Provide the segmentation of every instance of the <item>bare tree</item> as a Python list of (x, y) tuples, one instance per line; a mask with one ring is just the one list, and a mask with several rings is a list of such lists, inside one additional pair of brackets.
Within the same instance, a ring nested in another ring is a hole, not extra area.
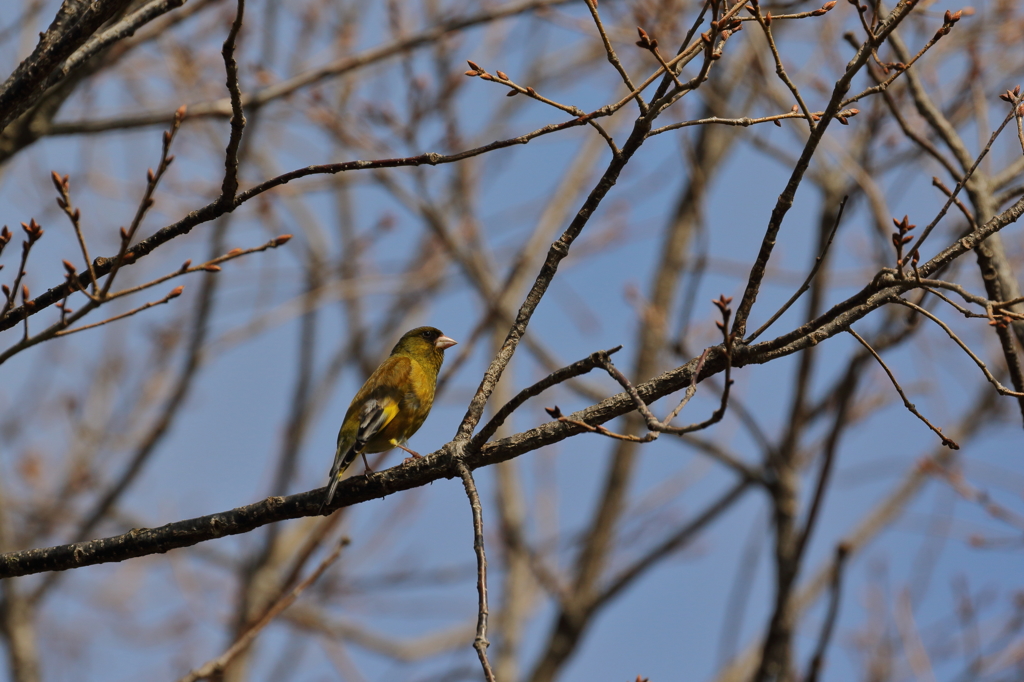
[[(1014, 224), (1024, 211), (1023, 16), (1008, 2), (961, 9), (922, 3), (695, 2), (523, 0), (499, 3), (312, 0), (28, 0), (0, 15), (0, 53), (10, 75), (0, 88), (0, 221), (0, 276), (0, 633), (12, 682), (63, 678), (447, 680), (665, 679), (792, 680), (1008, 679), (1024, 669), (1019, 571), (1005, 569), (1022, 551), (1020, 434), (1024, 412), (1024, 301), (1016, 273), (1024, 257)], [(385, 453), (342, 483), (324, 518), (318, 515), (335, 432), (348, 399), (404, 330), (428, 322), (459, 339), (438, 380), (438, 404), (414, 445), (428, 456), (400, 461)]]

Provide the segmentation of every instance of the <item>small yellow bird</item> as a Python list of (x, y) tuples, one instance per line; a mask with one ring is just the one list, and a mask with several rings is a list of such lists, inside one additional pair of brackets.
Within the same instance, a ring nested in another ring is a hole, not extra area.
[(338, 436), (336, 453), (331, 471), (326, 495), (318, 513), (330, 504), (343, 474), (359, 454), (365, 461), (365, 454), (382, 452), (398, 447), (419, 458), (416, 453), (403, 445), (421, 426), (431, 410), (438, 374), (444, 359), (444, 350), (458, 343), (434, 327), (419, 327), (406, 333), (398, 342), (387, 359), (374, 371), (354, 397), (347, 411)]

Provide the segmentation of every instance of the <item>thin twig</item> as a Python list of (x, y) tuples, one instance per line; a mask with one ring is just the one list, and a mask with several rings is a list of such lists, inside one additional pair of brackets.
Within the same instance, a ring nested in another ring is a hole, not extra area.
[(179, 285), (165, 296), (157, 301), (148, 302), (138, 307), (98, 322), (93, 323), (70, 329), (55, 332), (52, 337), (60, 337), (91, 329), (132, 316), (147, 309), (169, 302), (171, 300), (180, 296), (183, 291), (184, 287)]
[(809, 130), (813, 132), (815, 126), (815, 122), (798, 88), (786, 72), (779, 52), (770, 28), (771, 14), (767, 18), (761, 14), (759, 2), (752, 2), (751, 5), (754, 16), (765, 35), (775, 63), (776, 73), (790, 91), (796, 100), (809, 126)]
[[(0, 310), (0, 318), (6, 318), (9, 312), (16, 313), (23, 310), (25, 318), (29, 317), (35, 306), (25, 302), (20, 308), (12, 310), (17, 295), (21, 290), (21, 282), (26, 273), (27, 261), (33, 245), (40, 239), (44, 232), (41, 227), (33, 218), (29, 223), (20, 223), (27, 236), (26, 240), (22, 244), (22, 253), (15, 278), (10, 288), (4, 288), (6, 299), (3, 306)], [(19, 318), (15, 315), (11, 315), (13, 319), (11, 323), (7, 328), (14, 326)]]
[(156, 172), (149, 170), (147, 174), (147, 185), (132, 222), (127, 230), (122, 229), (120, 247), (108, 270), (109, 274), (102, 288), (97, 296), (100, 300), (105, 299), (121, 266), (126, 262), (134, 259), (135, 254), (129, 252), (130, 245), (145, 215), (154, 203), (153, 195), (162, 177), (175, 158), (169, 153), (173, 141), (187, 112), (184, 105), (176, 110), (170, 129), (163, 133), (161, 156)]
[(943, 434), (940, 428), (935, 426), (915, 408), (916, 407), (908, 398), (892, 372), (882, 359), (880, 355), (869, 345), (867, 341), (851, 328), (845, 329), (850, 334), (867, 349), (883, 369), (900, 396), (906, 408), (940, 437), (943, 445), (951, 449), (958, 450), (960, 446), (954, 441)]
[(834, 224), (825, 244), (817, 257), (811, 270), (807, 277), (800, 287), (791, 297), (771, 318), (744, 340), (744, 344), (749, 344), (759, 336), (784, 314), (809, 288), (825, 258), (837, 232), (848, 197), (846, 194), (841, 201)]
[[(688, 50), (688, 46), (692, 48), (691, 41), (703, 23), (707, 11), (712, 4), (712, 0), (704, 0), (700, 11), (688, 30), (677, 52), (677, 56), (681, 55)], [(674, 81), (670, 74), (666, 73), (654, 94), (652, 101), (656, 101), (664, 97), (670, 86)], [(671, 62), (669, 65), (673, 74), (680, 72), (682, 67), (676, 68)], [(714, 12), (717, 15), (717, 6)]]
[(952, 198), (955, 204), (964, 216), (970, 226), (972, 232), (977, 229), (977, 224), (973, 215), (963, 202), (958, 198), (954, 194), (937, 176), (933, 176), (932, 180), (932, 184), (942, 192), (948, 198)]
[[(612, 362), (609, 358), (604, 358), (602, 364), (611, 377), (617, 381), (626, 391), (643, 417), (650, 431), (645, 437), (625, 436), (609, 432), (601, 426), (593, 427), (583, 424), (586, 428), (618, 439), (639, 442), (649, 442), (657, 438), (657, 433), (668, 433), (674, 435), (682, 435), (705, 429), (721, 420), (727, 408), (731, 385), (732, 349), (732, 339), (728, 329), (729, 320), (732, 312), (728, 305), (733, 299), (723, 296), (713, 302), (720, 310), (723, 320), (715, 323), (723, 333), (724, 341), (721, 347), (726, 359), (725, 370), (725, 385), (723, 389), (720, 405), (708, 420), (683, 427), (673, 427), (670, 423), (695, 394), (697, 381), (711, 349), (706, 349), (697, 360), (696, 366), (691, 375), (691, 381), (681, 401), (670, 413), (664, 422), (660, 421), (655, 417), (632, 384)], [(743, 472), (749, 477), (750, 472)]]
[(657, 439), (659, 432), (655, 431), (650, 431), (645, 436), (640, 437), (629, 434), (622, 434), (612, 431), (601, 425), (592, 425), (580, 420), (573, 419), (565, 416), (561, 413), (560, 409), (557, 405), (546, 409), (545, 410), (551, 417), (559, 422), (579, 427), (589, 432), (599, 434), (617, 440), (639, 443), (648, 443)]
[(909, 262), (918, 252), (923, 243), (954, 202), (961, 189), (965, 186), (981, 162), (987, 155), (996, 139), (1014, 116), (1014, 110), (1011, 111), (990, 137), (988, 142), (967, 172), (959, 181), (951, 194), (937, 215), (922, 232), (906, 256), (905, 262)]
[(865, 89), (856, 95), (844, 100), (841, 106), (846, 106), (866, 97), (886, 90), (900, 75), (905, 73), (929, 50), (935, 45), (943, 34), (941, 29), (905, 64), (900, 63), (891, 66), (893, 72), (891, 76), (884, 80), (878, 80), (876, 85)]
[[(633, 93), (636, 89), (630, 77), (621, 63), (610, 41), (599, 15), (597, 8), (597, 4), (595, 0), (585, 0), (596, 26), (603, 43), (608, 60), (619, 74), (626, 87)], [(638, 91), (635, 96), (638, 106), (642, 115), (646, 115), (648, 110), (648, 106)]]
[[(203, 271), (214, 273), (220, 270), (219, 264), (252, 253), (260, 252), (284, 244), (290, 239), (292, 235), (282, 235), (260, 246), (245, 250), (235, 249), (219, 257), (197, 266), (191, 266), (187, 260), (179, 270), (155, 279), (149, 282), (111, 294), (102, 294), (89, 300), (86, 305), (70, 314), (65, 307), (59, 320), (34, 336), (27, 336), (17, 343), (0, 353), (0, 364), (21, 351), (57, 336), (84, 330), (120, 319), (167, 301), (175, 295), (170, 295), (163, 300), (150, 303), (139, 308), (103, 321), (68, 331), (67, 328), (104, 303), (131, 294), (151, 288), (176, 277), (191, 273)], [(80, 280), (69, 273), (69, 280), (80, 286)], [(32, 303), (28, 302), (27, 306), (30, 310)]]
[(908, 307), (927, 317), (940, 326), (954, 342), (961, 347), (982, 371), (985, 376), (1000, 394), (1019, 398), (1024, 396), (1024, 392), (1019, 392), (1008, 389), (999, 382), (980, 358), (939, 318), (927, 310), (911, 302), (899, 297), (895, 297), (892, 302)]
[[(651, 130), (651, 136), (682, 128), (700, 125), (711, 125), (709, 124), (743, 127), (747, 127), (763, 123), (775, 122), (790, 119), (802, 119), (806, 118), (804, 114), (798, 111), (753, 118), (749, 117), (733, 118), (722, 118), (715, 116), (675, 123)], [(834, 114), (833, 118), (838, 120), (847, 119), (860, 113), (858, 109), (845, 109)], [(819, 111), (810, 113), (812, 118), (820, 118), (824, 112)]]
[(510, 79), (507, 75), (500, 71), (496, 74), (491, 74), (470, 60), (469, 64), (471, 69), (465, 72), (465, 76), (478, 77), (485, 81), (494, 82), (510, 87), (509, 95), (520, 93), (557, 109), (575, 116), (593, 127), (606, 141), (614, 154), (618, 154), (619, 150), (613, 139), (594, 118), (599, 112), (589, 114), (573, 105), (566, 105), (541, 95), (532, 87), (519, 85)]
[[(59, 206), (67, 216), (71, 222), (85, 260), (90, 277), (90, 282), (93, 298), (98, 292), (98, 281), (95, 271), (80, 224), (80, 210), (73, 207), (71, 202), (69, 177), (65, 174), (62, 178), (56, 171), (52, 171), (51, 178), (60, 196), (57, 200)], [(89, 294), (83, 290), (83, 293)]]
[(584, 359), (555, 371), (540, 381), (521, 391), (494, 414), (490, 420), (474, 437), (468, 447), (476, 450), (490, 439), (504, 423), (506, 419), (528, 399), (536, 396), (551, 387), (575, 377), (583, 375), (600, 366), (603, 358), (619, 351), (623, 346), (616, 346), (615, 348), (596, 352)]
[(487, 565), (484, 544), (482, 509), (478, 493), (469, 467), (460, 459), (456, 459), (455, 465), (463, 484), (471, 505), (474, 531), (474, 547), (477, 563), (478, 615), (476, 631), (473, 646), (476, 650), (487, 682), (495, 682), (495, 677), (487, 657), (487, 649), (489, 645), (487, 638), (488, 614)]
[[(705, 42), (701, 38), (682, 50), (677, 55), (667, 62), (669, 69), (677, 72), (705, 49)], [(603, 107), (600, 111), (610, 114), (620, 109), (624, 106), (638, 94), (642, 92), (663, 74), (667, 73), (664, 67), (660, 67), (628, 95), (612, 105)], [(743, 7), (745, 3), (736, 3), (719, 19), (719, 23), (726, 23), (733, 18)], [(703, 81), (703, 75), (699, 78)]]

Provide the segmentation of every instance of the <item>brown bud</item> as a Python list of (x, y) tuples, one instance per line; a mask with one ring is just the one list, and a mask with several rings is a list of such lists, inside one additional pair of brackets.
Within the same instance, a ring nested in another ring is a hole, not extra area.
[(58, 197), (57, 196), (56, 201), (58, 205), (61, 209), (65, 209), (67, 208), (67, 204), (63, 199), (62, 197)]
[(501, 80), (508, 81), (509, 79), (506, 73), (498, 69), (497, 74), (497, 75)]
[(234, 257), (239, 255), (244, 251), (240, 248), (235, 248), (224, 254), (228, 257)]
[(179, 272), (184, 272), (188, 270), (191, 265), (191, 260), (189, 259), (184, 262), (180, 268)]
[(172, 299), (177, 297), (181, 295), (183, 291), (184, 287), (183, 285), (179, 285), (168, 294), (167, 299)]
[(153, 171), (150, 167), (147, 171), (147, 180), (149, 183), (153, 183), (154, 179), (154, 173)]
[(10, 288), (5, 284), (1, 285), (0, 286), (0, 291), (2, 291), (5, 297), (9, 300), (10, 300), (11, 296)]
[(837, 3), (837, 0), (831, 0), (824, 4), (821, 9), (827, 12), (834, 8)]
[(474, 62), (470, 60), (466, 60), (471, 69), (475, 71), (482, 71), (482, 69)]
[(180, 124), (181, 121), (185, 118), (187, 111), (187, 105), (182, 105), (175, 111), (175, 118), (176, 122)]
[(51, 179), (54, 185), (58, 192), (62, 192), (63, 189), (61, 180), (61, 176), (55, 171), (51, 171)]
[(776, 127), (782, 127), (781, 121), (780, 121), (777, 119), (773, 120), (773, 122)]
[(80, 209), (76, 208), (73, 212), (72, 217), (76, 223), (80, 220)]
[(217, 265), (205, 265), (200, 267), (204, 270), (210, 272), (218, 272), (222, 269)]
[(513, 89), (506, 93), (506, 97), (512, 97), (518, 94), (518, 91)]
[(275, 238), (273, 244), (275, 247), (280, 246), (288, 242), (292, 238), (292, 234), (284, 234)]
[(526, 90), (527, 94), (535, 97), (537, 94), (535, 90), (531, 87), (527, 87)]
[(478, 72), (474, 70), (469, 70), (464, 72), (464, 75), (470, 77), (476, 77), (478, 74)]
[(836, 118), (842, 125), (849, 125), (848, 120), (845, 116), (841, 115), (837, 115)]
[(78, 272), (75, 266), (67, 260), (62, 260), (63, 265), (66, 270), (69, 274), (74, 275)]
[(765, 16), (764, 18), (764, 22), (766, 26), (770, 26), (770, 25), (772, 21), (772, 15), (770, 11), (768, 11)]
[(31, 298), (29, 288), (26, 284), (22, 284), (22, 292), (23, 302), (27, 301)]
[(122, 241), (128, 241), (129, 237), (128, 233), (124, 227), (123, 226), (119, 228), (120, 234)]

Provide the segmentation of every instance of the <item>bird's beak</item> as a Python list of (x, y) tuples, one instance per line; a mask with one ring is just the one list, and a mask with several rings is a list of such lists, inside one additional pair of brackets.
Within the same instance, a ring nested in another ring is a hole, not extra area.
[(435, 340), (435, 348), (442, 351), (455, 345), (457, 345), (457, 341), (449, 337), (442, 335)]

